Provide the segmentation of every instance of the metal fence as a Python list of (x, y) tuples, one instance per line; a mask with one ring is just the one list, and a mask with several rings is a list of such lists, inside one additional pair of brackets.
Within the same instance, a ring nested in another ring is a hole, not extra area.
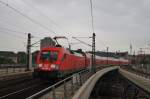
[(70, 99), (77, 89), (81, 86), (82, 86), (82, 85), (92, 74), (88, 69), (86, 70), (84, 70), (78, 73), (74, 74), (71, 76), (51, 86), (31, 96), (26, 99)]
[(148, 79), (150, 79), (150, 64), (145, 65), (139, 64), (137, 65), (131, 65), (124, 68), (125, 69), (128, 71), (129, 71), (139, 76), (144, 77)]
[(9, 67), (9, 68), (14, 67), (25, 67), (27, 65), (25, 64), (0, 64), (0, 68), (4, 68)]
[(140, 64), (136, 65), (132, 65), (132, 67), (133, 69), (141, 71), (141, 72), (150, 74), (150, 64)]
[[(21, 72), (25, 72), (26, 70), (26, 64), (0, 64), (0, 75), (2, 76), (8, 74)], [(31, 70), (33, 69), (32, 67)]]

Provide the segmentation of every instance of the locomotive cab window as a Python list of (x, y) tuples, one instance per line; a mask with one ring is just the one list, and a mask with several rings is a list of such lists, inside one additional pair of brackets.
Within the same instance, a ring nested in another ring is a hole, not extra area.
[(54, 51), (45, 51), (41, 52), (40, 60), (41, 58), (41, 60), (52, 61), (57, 61), (58, 56), (58, 52)]
[(57, 60), (58, 56), (58, 52), (54, 52), (52, 51), (50, 55), (50, 59), (54, 60), (55, 62)]

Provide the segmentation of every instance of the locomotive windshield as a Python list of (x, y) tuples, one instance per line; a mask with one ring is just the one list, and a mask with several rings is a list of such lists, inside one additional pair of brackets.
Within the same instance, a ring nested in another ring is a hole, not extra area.
[(43, 51), (45, 52), (41, 52), (40, 60), (53, 61), (57, 61), (58, 56), (58, 52), (52, 51)]

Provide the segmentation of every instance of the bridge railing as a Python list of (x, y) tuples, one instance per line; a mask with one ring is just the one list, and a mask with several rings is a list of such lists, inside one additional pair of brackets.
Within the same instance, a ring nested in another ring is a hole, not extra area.
[[(70, 99), (79, 88), (90, 78), (93, 74), (90, 69), (91, 68), (87, 68), (87, 69), (74, 74), (67, 78), (66, 78), (59, 82), (39, 92), (27, 98), (28, 99)], [(104, 68), (109, 67), (113, 67), (111, 66), (100, 66), (95, 69), (98, 71)]]
[[(81, 86), (82, 86), (82, 85), (92, 74), (88, 69), (86, 70), (84, 70), (80, 72), (76, 73), (69, 77), (49, 87), (27, 98), (28, 99), (47, 99), (48, 96), (51, 99), (62, 99), (62, 98), (59, 97), (63, 97), (63, 99), (69, 99), (68, 97), (73, 95), (76, 90)], [(59, 93), (57, 89), (61, 89), (61, 94)]]

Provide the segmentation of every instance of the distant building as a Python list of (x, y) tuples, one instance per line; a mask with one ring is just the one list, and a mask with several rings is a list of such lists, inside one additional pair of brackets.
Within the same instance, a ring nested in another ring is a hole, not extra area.
[(27, 56), (26, 52), (18, 52), (17, 55), (18, 59), (18, 63), (25, 64), (26, 64), (26, 56)]
[[(128, 59), (128, 52), (108, 52), (100, 51), (96, 51), (95, 54), (96, 55), (103, 57), (108, 57), (121, 58), (119, 57), (124, 58)], [(92, 53), (91, 50), (90, 53)]]
[(136, 64), (134, 63), (139, 64), (150, 64), (150, 54), (137, 54), (139, 55), (134, 55), (130, 56), (133, 57), (131, 59), (133, 64)]
[(121, 57), (128, 59), (129, 57), (127, 50), (126, 52), (116, 52), (116, 56), (117, 54), (120, 58)]
[(17, 54), (13, 52), (9, 51), (0, 51), (0, 64), (14, 63), (17, 63), (18, 62), (17, 58)]
[(45, 38), (41, 40), (40, 44), (40, 48), (48, 47), (52, 47), (55, 46), (56, 43), (55, 42), (51, 37), (45, 37)]

